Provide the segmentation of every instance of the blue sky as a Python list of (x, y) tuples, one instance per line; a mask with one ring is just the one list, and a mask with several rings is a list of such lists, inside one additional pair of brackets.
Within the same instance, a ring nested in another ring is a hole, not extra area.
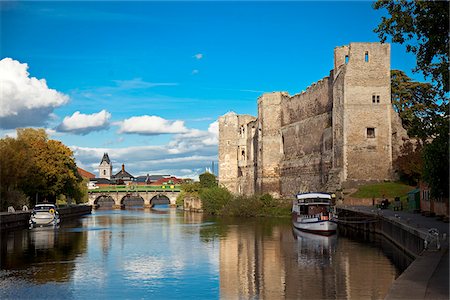
[[(195, 177), (217, 160), (217, 117), (231, 111), (243, 114), (256, 114), (256, 100), (263, 92), (286, 91), (293, 95), (303, 90), (312, 83), (328, 75), (333, 65), (333, 47), (356, 42), (375, 42), (379, 40), (373, 31), (385, 12), (372, 10), (371, 2), (167, 2), (13, 2), (1, 2), (1, 38), (2, 80), (12, 80), (4, 77), (13, 76), (17, 82), (1, 94), (3, 110), (0, 115), (1, 135), (10, 135), (16, 127), (30, 126), (47, 128), (51, 137), (60, 140), (73, 149), (78, 165), (94, 173), (104, 151), (108, 152), (116, 172), (124, 162), (127, 170), (134, 175), (166, 173), (184, 177)], [(392, 45), (391, 68), (403, 70), (416, 80), (424, 80), (411, 72), (416, 60), (400, 45)], [(33, 77), (46, 80), (46, 84), (32, 81)], [(30, 85), (38, 92), (30, 93)]]

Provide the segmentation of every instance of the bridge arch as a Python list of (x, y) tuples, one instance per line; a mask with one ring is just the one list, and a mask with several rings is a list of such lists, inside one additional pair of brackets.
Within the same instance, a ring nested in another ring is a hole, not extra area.
[(95, 208), (104, 208), (109, 209), (113, 208), (115, 204), (115, 200), (109, 195), (99, 195), (93, 202)]
[(140, 195), (126, 194), (126, 195), (122, 197), (120, 201), (120, 205), (126, 207), (144, 207), (144, 200)]
[(150, 199), (149, 203), (151, 207), (154, 207), (156, 205), (168, 204), (170, 205), (171, 203), (170, 198), (167, 196), (163, 194), (157, 194)]

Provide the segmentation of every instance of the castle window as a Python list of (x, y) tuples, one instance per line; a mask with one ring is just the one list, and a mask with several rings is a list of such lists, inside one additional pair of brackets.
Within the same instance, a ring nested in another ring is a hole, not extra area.
[(103, 175), (106, 175), (106, 170), (103, 170)]
[(380, 103), (380, 95), (372, 95), (372, 103)]
[(241, 152), (241, 160), (245, 160), (245, 152), (243, 149)]
[(369, 55), (367, 51), (365, 53), (365, 62), (369, 62)]
[(375, 128), (367, 128), (367, 138), (375, 138)]
[(349, 56), (347, 54), (345, 57), (345, 64), (348, 64), (349, 60)]

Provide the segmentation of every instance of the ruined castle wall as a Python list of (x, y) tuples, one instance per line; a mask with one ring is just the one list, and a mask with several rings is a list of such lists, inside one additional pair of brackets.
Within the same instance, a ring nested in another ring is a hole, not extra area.
[(344, 74), (344, 143), (345, 147), (344, 166), (346, 170), (346, 176), (345, 181), (366, 181), (390, 179), (392, 172), (391, 121), (390, 80), (390, 49), (388, 44), (372, 43), (351, 43), (349, 47), (349, 57)]
[(247, 124), (256, 118), (248, 115), (238, 115), (234, 113), (229, 113), (219, 118), (219, 183), (228, 188), (231, 192), (236, 194), (241, 193), (242, 188), (242, 184), (239, 180), (243, 174), (241, 167), (245, 167), (248, 162), (247, 157), (247, 141), (248, 137)]
[(255, 160), (255, 148), (256, 150), (255, 141), (257, 140), (256, 135), (256, 128), (258, 124), (256, 118), (251, 117), (241, 121), (249, 122), (241, 126), (245, 128), (243, 130), (245, 134), (244, 139), (246, 139), (242, 141), (243, 146), (245, 143), (245, 158), (242, 152), (244, 148), (240, 146), (240, 159), (238, 162), (238, 167), (237, 188), (238, 194), (251, 195), (255, 193), (255, 178), (256, 170), (257, 166)]
[(344, 84), (345, 64), (333, 72), (333, 76), (334, 80), (333, 85), (333, 105), (332, 126), (333, 130), (332, 135), (333, 150), (332, 157), (332, 168), (336, 170), (335, 179), (341, 182), (345, 176), (344, 163), (345, 148), (344, 141), (344, 105), (343, 107), (344, 99)]
[[(330, 167), (330, 162), (332, 143), (331, 131), (332, 109), (332, 98), (330, 82), (327, 76), (324, 79), (310, 86), (305, 92), (291, 97), (284, 97), (282, 104), (283, 125), (281, 129), (282, 134), (283, 158), (281, 165), (281, 194), (288, 196), (298, 192), (302, 192), (314, 190), (320, 190), (323, 183), (324, 177)], [(325, 152), (329, 152), (327, 160)]]
[(401, 120), (399, 116), (392, 107), (391, 110), (391, 116), (392, 138), (392, 160), (395, 161), (398, 157), (400, 155), (400, 151), (402, 144), (408, 140), (409, 140), (406, 129), (403, 128)]
[(258, 166), (257, 168), (256, 193), (269, 193), (276, 197), (280, 197), (280, 164), (282, 157), (282, 148), (281, 135), (282, 111), (281, 106), (282, 98), (287, 94), (279, 92), (265, 94), (258, 99), (258, 130), (257, 134), (258, 142), (258, 146), (256, 162)]

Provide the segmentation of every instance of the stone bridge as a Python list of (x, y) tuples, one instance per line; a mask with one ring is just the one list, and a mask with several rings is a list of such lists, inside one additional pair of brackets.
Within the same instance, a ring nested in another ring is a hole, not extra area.
[(139, 202), (139, 199), (141, 199), (143, 207), (151, 207), (158, 204), (168, 204), (172, 207), (176, 207), (176, 199), (180, 192), (179, 189), (172, 188), (168, 188), (167, 190), (162, 189), (154, 190), (133, 189), (121, 190), (105, 190), (101, 189), (88, 191), (88, 201), (89, 205), (93, 205), (94, 207), (99, 204), (99, 200), (101, 201), (104, 199), (113, 199), (115, 207), (120, 207), (124, 206), (129, 199), (134, 199), (133, 203)]

